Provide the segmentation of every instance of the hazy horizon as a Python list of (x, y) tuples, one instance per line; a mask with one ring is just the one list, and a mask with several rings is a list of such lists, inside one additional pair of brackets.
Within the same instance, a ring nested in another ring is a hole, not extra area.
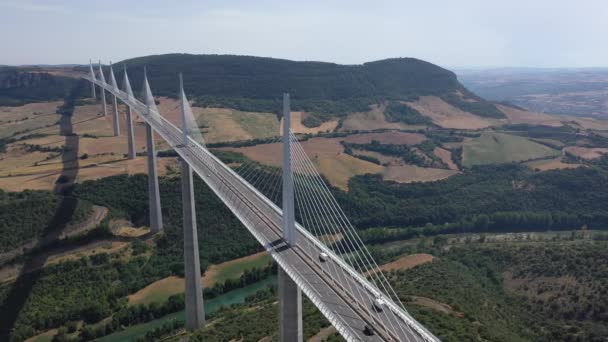
[(100, 3), (60, 0), (56, 2), (0, 0), (0, 20), (9, 34), (0, 36), (0, 43), (5, 48), (0, 59), (2, 65), (65, 64), (86, 64), (90, 58), (107, 63), (140, 56), (173, 53), (250, 55), (304, 61), (319, 61), (343, 64), (359, 64), (370, 61), (398, 57), (415, 57), (450, 69), (523, 67), (534, 68), (555, 68), (608, 67), (608, 47), (596, 38), (608, 35), (608, 25), (603, 24), (608, 14), (608, 2), (590, 0), (573, 3), (558, 3), (547, 0), (534, 1), (515, 0), (508, 3), (490, 3), (479, 0), (467, 0), (456, 3), (436, 1), (422, 3), (411, 1), (382, 1), (371, 3), (364, 1), (311, 1), (297, 4), (268, 0), (251, 3), (243, 0), (231, 1), (210, 0), (201, 2), (189, 0), (170, 5), (158, 0), (144, 3), (110, 0)]

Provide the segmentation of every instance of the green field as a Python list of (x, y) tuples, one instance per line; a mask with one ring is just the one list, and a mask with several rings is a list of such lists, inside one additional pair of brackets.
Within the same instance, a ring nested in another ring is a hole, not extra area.
[(264, 268), (271, 262), (271, 258), (269, 254), (265, 253), (259, 253), (254, 255), (227, 262), (217, 265), (217, 273), (215, 273), (212, 280), (212, 284), (205, 284), (205, 286), (210, 286), (218, 282), (224, 282), (228, 279), (238, 279), (242, 275), (245, 270), (250, 270), (254, 268)]
[(232, 110), (232, 115), (233, 119), (250, 134), (255, 138), (263, 138), (277, 135), (279, 131), (279, 123), (275, 114), (269, 113), (241, 112), (243, 111)]
[(465, 167), (471, 167), (475, 165), (488, 164), (496, 164), (529, 160), (534, 159), (554, 157), (559, 156), (560, 152), (530, 140), (523, 137), (494, 132), (484, 132), (481, 136), (466, 143), (463, 147), (463, 155), (462, 162)]

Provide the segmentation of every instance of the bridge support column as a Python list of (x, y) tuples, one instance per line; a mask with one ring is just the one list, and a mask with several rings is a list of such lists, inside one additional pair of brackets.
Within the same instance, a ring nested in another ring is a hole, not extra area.
[(113, 117), (113, 135), (115, 136), (119, 136), (120, 134), (120, 125), (119, 121), (118, 108), (117, 98), (114, 94), (113, 97), (113, 110), (114, 108)]
[(128, 159), (132, 160), (135, 159), (136, 155), (134, 136), (134, 131), (132, 119), (132, 111), (131, 107), (127, 105), (126, 124), (127, 122), (127, 132), (128, 154)]
[(91, 87), (92, 95), (91, 93), (92, 99), (96, 100), (96, 94), (95, 83), (91, 82)]
[(149, 219), (150, 223), (150, 229), (152, 233), (156, 233), (162, 230), (162, 214), (161, 210), (159, 188), (157, 170), (157, 160), (155, 148), (153, 131), (151, 126), (146, 122), (146, 135), (147, 155), (148, 177), (149, 203), (149, 209), (150, 215)]
[[(96, 100), (96, 91), (95, 87), (96, 87), (95, 83), (92, 81), (91, 82), (91, 90), (92, 94), (91, 94), (93, 99)], [(90, 74), (91, 80), (93, 80), (95, 79), (95, 76), (92, 65), (92, 61), (90, 59)]]
[[(298, 342), (303, 341), (302, 310), (302, 304), (301, 291), (295, 283), (283, 269), (279, 268), (278, 283), (280, 313), (279, 314), (279, 340), (283, 342)], [(296, 236), (294, 208), (294, 187), (291, 166), (290, 119), (290, 101), (289, 94), (283, 94), (283, 175), (283, 236), (286, 243), (290, 245), (295, 245), (296, 241)]]
[(279, 268), (278, 277), (278, 289), (280, 310), (279, 313), (279, 341), (284, 342), (299, 342), (303, 341), (302, 310), (301, 291), (296, 284), (282, 268)]
[(202, 288), (200, 266), (198, 242), (195, 207), (193, 187), (193, 181), (192, 170), (190, 166), (186, 161), (181, 159), (182, 198), (183, 212), (184, 256), (185, 272), (185, 284), (186, 328), (189, 330), (195, 330), (204, 326), (205, 322)]
[(104, 89), (100, 87), (101, 89), (101, 98), (103, 109), (104, 116), (107, 116), (107, 106), (105, 94), (105, 90)]

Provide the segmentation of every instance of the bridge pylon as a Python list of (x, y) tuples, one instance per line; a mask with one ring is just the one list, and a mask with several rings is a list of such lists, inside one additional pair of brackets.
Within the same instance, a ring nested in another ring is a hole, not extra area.
[[(119, 136), (120, 134), (120, 125), (118, 111), (118, 107), (117, 98), (115, 94), (112, 95), (113, 101), (113, 118), (112, 122), (113, 126), (113, 135), (115, 136)], [(116, 90), (118, 90), (118, 86), (113, 71), (112, 63), (110, 61), (110, 79), (112, 87)]]
[[(107, 116), (107, 106), (105, 94), (105, 89), (101, 88), (101, 98), (103, 109), (104, 116)], [(104, 83), (105, 84), (106, 83), (101, 64), (101, 61), (99, 61), (99, 65), (100, 81)]]
[[(134, 130), (132, 118), (132, 109), (130, 105), (126, 104), (127, 106), (126, 120), (127, 128), (128, 157), (131, 160), (135, 159), (136, 155), (134, 136)], [(133, 94), (128, 77), (127, 73), (126, 66), (124, 66), (124, 73), (123, 86), (124, 90), (128, 95), (130, 99), (134, 98)]]
[[(154, 140), (154, 132), (151, 126), (147, 121), (145, 125), (146, 131), (146, 141), (147, 155), (148, 177), (149, 207), (149, 213), (150, 229), (152, 233), (159, 233), (163, 228), (162, 216), (157, 169), (157, 159)], [(146, 92), (145, 96), (147, 111), (146, 115), (151, 116), (151, 108), (155, 106), (154, 99), (150, 91), (147, 75), (144, 70), (144, 88)]]
[[(96, 100), (96, 94), (95, 83), (91, 82), (91, 90), (92, 94), (91, 94), (93, 99)], [(93, 68), (91, 58), (90, 61), (90, 76), (93, 81), (95, 78), (95, 76)]]
[[(192, 169), (188, 162), (180, 158), (181, 169), (183, 219), (184, 255), (185, 279), (186, 329), (195, 330), (201, 328), (205, 323), (200, 267), (199, 252), (193, 183)], [(186, 118), (186, 99), (184, 93), (182, 76), (180, 72), (179, 78), (180, 80), (180, 90), (183, 142), (184, 147), (188, 145), (188, 130)]]
[[(279, 340), (282, 342), (298, 342), (303, 341), (302, 308), (302, 301), (301, 290), (297, 285), (283, 269), (279, 267), (278, 282), (279, 306)], [(283, 94), (283, 171), (282, 175), (283, 185), (283, 237), (286, 243), (291, 246), (295, 245), (297, 236), (295, 227), (294, 202), (294, 187), (291, 163), (291, 146), (290, 135), (291, 125), (290, 98), (289, 94)]]

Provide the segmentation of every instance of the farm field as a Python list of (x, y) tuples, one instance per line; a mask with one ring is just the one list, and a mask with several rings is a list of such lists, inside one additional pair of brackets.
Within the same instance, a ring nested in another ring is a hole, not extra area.
[(559, 158), (544, 160), (540, 160), (532, 161), (525, 164), (536, 170), (542, 171), (558, 169), (567, 169), (581, 167), (581, 164), (576, 164), (566, 163), (562, 162), (560, 156)]
[(500, 124), (501, 120), (483, 118), (464, 111), (453, 106), (444, 101), (440, 98), (435, 96), (421, 96), (416, 102), (408, 102), (408, 105), (415, 109), (423, 115), (428, 117), (437, 125), (443, 128), (466, 129), (480, 129), (489, 127), (495, 125)]
[(387, 121), (384, 114), (385, 106), (383, 105), (371, 105), (369, 111), (353, 113), (346, 116), (339, 131), (375, 130), (378, 129), (422, 129), (427, 126), (422, 125), (407, 125), (403, 123)]
[[(338, 125), (338, 120), (332, 120), (324, 122), (320, 125), (316, 127), (307, 127), (302, 124), (302, 120), (306, 117), (306, 113), (302, 112), (291, 112), (291, 128), (294, 133), (301, 133), (306, 134), (310, 133), (312, 134), (322, 132), (333, 132)], [(281, 118), (280, 125), (278, 128), (277, 135), (282, 135), (283, 120)]]
[(463, 146), (463, 159), (462, 163), (466, 167), (483, 164), (489, 164), (515, 162), (544, 158), (556, 157), (560, 155), (560, 152), (522, 137), (500, 133), (492, 132), (483, 132), (479, 138), (472, 139)]
[[(224, 307), (245, 302), (246, 297), (254, 294), (258, 291), (263, 289), (276, 283), (276, 277), (270, 277), (248, 286), (228, 292), (217, 297), (208, 300), (204, 300), (205, 312), (207, 314), (213, 313)], [(125, 330), (108, 335), (97, 340), (98, 341), (114, 342), (115, 341), (129, 341), (143, 336), (148, 332), (153, 330), (172, 320), (185, 320), (185, 311), (180, 311), (146, 323), (136, 325), (129, 327)]]
[[(112, 106), (108, 106), (108, 116), (103, 117), (100, 103), (75, 106), (71, 122), (73, 132), (78, 135), (68, 137), (60, 135), (58, 122), (60, 115), (51, 113), (56, 110), (60, 102), (34, 103), (19, 107), (2, 107), (6, 113), (16, 113), (25, 117), (26, 113), (44, 113), (22, 122), (23, 128), (27, 124), (30, 130), (20, 135), (36, 134), (33, 137), (11, 143), (7, 147), (5, 153), (0, 154), (0, 189), (11, 191), (21, 191), (26, 189), (43, 190), (52, 190), (55, 186), (55, 182), (65, 168), (79, 168), (76, 177), (77, 182), (125, 173), (133, 174), (146, 172), (145, 157), (139, 157), (134, 160), (128, 160), (124, 157), (128, 149), (126, 141), (127, 130), (125, 106), (118, 105), (119, 112), (121, 135), (114, 138), (112, 131)], [(134, 125), (135, 144), (136, 152), (145, 152), (145, 127), (136, 119)], [(159, 158), (159, 173), (165, 175), (168, 167), (175, 164), (174, 159)], [(62, 160), (63, 150), (67, 143), (77, 159)]]
[(230, 109), (214, 108), (201, 108), (193, 107), (193, 111), (198, 115), (198, 122), (204, 128), (202, 129), (205, 140), (210, 143), (217, 142), (235, 141), (269, 137), (276, 136), (279, 129), (279, 124), (275, 114), (269, 113), (244, 112)]
[(459, 173), (458, 171), (452, 170), (433, 168), (427, 168), (411, 165), (403, 164), (405, 165), (390, 165), (384, 168), (383, 173), (383, 180), (395, 181), (400, 183), (425, 182), (434, 181), (444, 179)]
[[(223, 282), (228, 279), (238, 279), (244, 270), (265, 267), (271, 262), (270, 256), (264, 252), (256, 254), (215, 265), (210, 265), (202, 278), (203, 286), (207, 288), (212, 286), (218, 282)], [(157, 281), (147, 286), (133, 294), (128, 296), (129, 305), (144, 304), (148, 304), (154, 302), (162, 303), (170, 297), (170, 296), (184, 292), (185, 286), (184, 279), (178, 277), (172, 276)]]
[(43, 133), (56, 131), (46, 126), (53, 126), (59, 120), (60, 115), (56, 114), (57, 108), (63, 103), (59, 100), (54, 102), (48, 102), (32, 103), (21, 106), (11, 107), (0, 106), (0, 139), (10, 137), (19, 134), (19, 132)]

